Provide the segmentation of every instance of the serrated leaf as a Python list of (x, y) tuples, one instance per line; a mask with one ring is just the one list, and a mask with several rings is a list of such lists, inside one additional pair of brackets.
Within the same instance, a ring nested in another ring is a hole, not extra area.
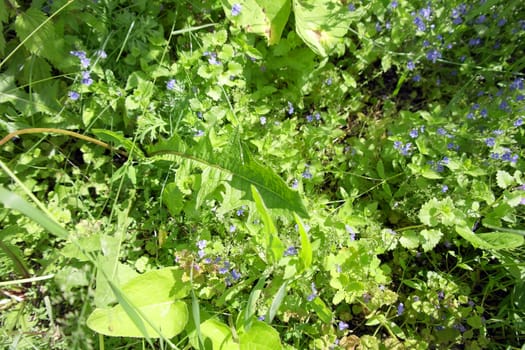
[(326, 56), (332, 53), (336, 46), (342, 42), (342, 39), (347, 32), (351, 22), (351, 18), (347, 9), (340, 1), (332, 0), (317, 1), (293, 0), (293, 6), (295, 21), (296, 32), (307, 45), (317, 54), (321, 56)]
[[(239, 26), (247, 32), (256, 34), (265, 37), (270, 45), (278, 43), (280, 39), (285, 26), (288, 20), (291, 8), (290, 0), (246, 0), (242, 1), (232, 0), (223, 1), (225, 13), (235, 25)], [(239, 14), (235, 16), (232, 15), (232, 7), (237, 4), (242, 6)]]
[(497, 184), (500, 188), (505, 189), (515, 184), (515, 180), (514, 177), (507, 172), (506, 171), (498, 170), (496, 176)]
[(415, 231), (409, 230), (402, 232), (402, 234), (399, 240), (399, 242), (404, 248), (409, 249), (416, 249), (419, 245), (420, 244), (418, 235)]
[(294, 191), (277, 175), (270, 169), (256, 162), (252, 157), (247, 148), (243, 147), (237, 134), (233, 134), (229, 143), (222, 152), (218, 152), (211, 144), (208, 135), (201, 138), (199, 142), (190, 146), (185, 144), (178, 135), (174, 135), (171, 139), (162, 141), (155, 145), (148, 148), (148, 154), (155, 159), (173, 159), (173, 156), (188, 159), (205, 166), (213, 167), (228, 175), (231, 186), (243, 192), (245, 199), (254, 200), (250, 186), (255, 186), (264, 200), (265, 205), (271, 209), (282, 209), (294, 212), (303, 217), (309, 217), (307, 212), (298, 193)]
[(444, 234), (439, 230), (425, 230), (427, 229), (420, 231), (420, 234), (423, 238), (422, 249), (426, 252), (431, 250), (439, 243), (441, 238)]
[(48, 18), (43, 12), (36, 8), (32, 7), (26, 11), (16, 16), (15, 24), (14, 26), (17, 36), (21, 42), (24, 42), (24, 47), (31, 53), (42, 56), (51, 60), (52, 61), (58, 61), (61, 55), (58, 45), (62, 41), (56, 40), (53, 23), (49, 22), (43, 24)]

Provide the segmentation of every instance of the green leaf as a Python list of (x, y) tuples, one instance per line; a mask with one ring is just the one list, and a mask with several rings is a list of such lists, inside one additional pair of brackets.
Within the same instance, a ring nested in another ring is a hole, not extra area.
[(473, 234), (472, 230), (467, 227), (459, 225), (455, 227), (456, 232), (462, 237), (473, 245), (474, 247), (479, 248), (488, 249), (493, 248), (489, 243), (474, 233)]
[(524, 241), (524, 236), (516, 233), (500, 232), (491, 232), (487, 233), (481, 233), (477, 235), (489, 244), (494, 249), (513, 249), (523, 245)]
[(441, 238), (444, 234), (439, 230), (427, 230), (425, 229), (420, 232), (421, 237), (422, 236), (423, 240), (422, 247), (425, 252), (427, 252), (433, 249), (439, 243)]
[(241, 333), (239, 337), (240, 343), (240, 350), (277, 350), (282, 349), (282, 347), (279, 336), (279, 333), (272, 327), (263, 322), (256, 320), (248, 331)]
[(266, 281), (266, 276), (262, 276), (252, 290), (248, 299), (247, 305), (244, 314), (244, 329), (248, 329), (251, 327), (256, 310), (256, 305), (259, 298), (265, 285)]
[[(140, 319), (144, 327), (138, 327), (121, 304), (109, 309), (95, 309), (88, 318), (87, 323), (88, 327), (99, 333), (110, 336), (135, 337), (145, 337), (144, 332), (151, 338), (157, 338), (161, 336), (149, 325), (145, 323), (144, 319)], [(188, 311), (185, 302), (172, 300), (145, 305), (136, 308), (159, 329), (165, 338), (171, 338), (183, 331), (188, 319)]]
[(399, 240), (399, 242), (404, 248), (411, 249), (416, 249), (419, 245), (420, 244), (419, 240), (419, 236), (415, 231), (411, 230), (406, 230), (408, 231), (403, 231), (401, 236)]
[(179, 215), (184, 206), (184, 200), (183, 202), (184, 195), (178, 187), (176, 183), (168, 183), (162, 193), (162, 201), (167, 207), (171, 215), (175, 217)]
[[(204, 340), (204, 344), (207, 345), (210, 341), (212, 350), (231, 350), (239, 349), (239, 344), (234, 342), (232, 332), (228, 326), (222, 322), (214, 318), (211, 318), (200, 324), (200, 330)], [(195, 337), (190, 336), (190, 342), (193, 348), (197, 349), (199, 348), (198, 339)], [(210, 348), (206, 346), (205, 348), (208, 349)]]
[(515, 184), (515, 180), (514, 177), (507, 172), (506, 171), (498, 170), (496, 176), (497, 184), (500, 188), (505, 189)]
[(286, 295), (288, 283), (288, 281), (284, 281), (284, 282), (280, 287), (273, 299), (266, 319), (266, 323), (271, 324), (283, 300)]
[[(291, 8), (290, 0), (246, 0), (242, 1), (234, 0), (225, 0), (223, 3), (225, 13), (234, 24), (243, 28), (246, 32), (253, 33), (265, 37), (270, 45), (278, 43), (281, 37), (284, 28), (288, 20)], [(241, 12), (236, 16), (232, 16), (232, 8), (234, 4), (241, 4)]]
[(301, 238), (301, 249), (299, 255), (305, 269), (307, 269), (311, 266), (312, 260), (312, 247), (308, 235), (300, 218), (294, 213), (295, 220), (298, 226), (298, 228)]
[(114, 132), (109, 130), (101, 129), (92, 129), (93, 134), (98, 138), (106, 142), (112, 142), (115, 148), (121, 146), (125, 148), (129, 154), (137, 155), (140, 159), (145, 157), (143, 153), (134, 143), (123, 136), (121, 132)]
[(277, 262), (282, 256), (284, 252), (285, 248), (283, 244), (277, 235), (277, 230), (263, 200), (255, 186), (251, 186), (253, 196), (256, 206), (258, 212), (261, 216), (262, 220), (264, 224), (264, 240), (266, 247), (266, 256), (270, 262)]
[(271, 209), (283, 209), (298, 213), (301, 217), (309, 217), (298, 192), (294, 191), (277, 175), (270, 169), (261, 165), (254, 160), (248, 150), (241, 145), (238, 133), (235, 133), (223, 151), (219, 152), (212, 146), (208, 136), (202, 137), (199, 142), (191, 146), (184, 143), (177, 134), (170, 139), (162, 141), (155, 145), (148, 148), (148, 154), (155, 159), (167, 159), (171, 160), (175, 157), (181, 157), (195, 162), (207, 167), (213, 167), (228, 175), (231, 186), (243, 192), (247, 200), (253, 200), (252, 192), (250, 186), (255, 186), (264, 200), (266, 206)]
[(315, 297), (310, 303), (311, 306), (314, 310), (322, 322), (328, 324), (332, 322), (333, 314), (332, 316), (332, 311), (331, 311), (320, 297)]
[(17, 210), (31, 219), (56, 236), (66, 240), (69, 234), (65, 229), (49, 217), (43, 212), (33, 206), (17, 194), (7, 190), (2, 186), (0, 186), (0, 202), (4, 204), (5, 207)]
[(298, 0), (293, 0), (293, 6), (296, 28), (296, 32), (307, 45), (317, 54), (321, 56), (325, 56), (329, 55), (333, 52), (337, 45), (342, 43), (343, 38), (347, 32), (351, 22), (348, 9), (339, 1), (333, 0), (314, 1)]
[(31, 7), (30, 9), (16, 16), (15, 24), (14, 26), (17, 36), (21, 42), (24, 41), (24, 47), (31, 53), (42, 56), (56, 62), (61, 58), (61, 50), (60, 45), (62, 41), (56, 39), (53, 23), (49, 22), (42, 25), (48, 18), (44, 13), (35, 7)]
[(188, 320), (188, 312), (186, 303), (176, 300), (187, 296), (191, 288), (190, 284), (182, 281), (183, 271), (172, 267), (146, 272), (125, 283), (120, 290), (113, 282), (108, 281), (120, 304), (110, 308), (98, 308), (94, 310), (87, 320), (87, 325), (96, 332), (111, 336), (146, 337), (156, 338), (162, 336), (156, 332), (155, 328), (159, 330), (164, 338), (171, 338), (183, 330)]

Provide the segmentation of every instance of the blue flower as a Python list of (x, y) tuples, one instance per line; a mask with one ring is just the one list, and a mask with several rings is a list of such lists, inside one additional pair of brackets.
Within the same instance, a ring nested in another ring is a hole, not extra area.
[(74, 56), (80, 58), (78, 59), (86, 58), (87, 56), (85, 51), (70, 51), (70, 54)]
[(404, 312), (404, 305), (403, 303), (399, 303), (399, 304), (397, 308), (397, 316), (399, 316), (403, 314)]
[(265, 125), (267, 121), (266, 117), (262, 116), (261, 118), (260, 116), (260, 123), (261, 125)]
[(78, 92), (74, 91), (69, 91), (68, 93), (68, 97), (73, 101), (75, 101), (79, 99), (80, 95)]
[(293, 179), (292, 183), (291, 185), (292, 189), (297, 189), (299, 184), (299, 181), (297, 179)]
[(231, 14), (233, 17), (237, 16), (241, 13), (242, 7), (240, 4), (234, 4), (232, 7)]
[(356, 8), (354, 4), (352, 3), (350, 3), (347, 8), (348, 8), (348, 11), (351, 12), (355, 11)]
[(428, 7), (421, 9), (419, 12), (420, 15), (423, 16), (424, 19), (429, 20), (432, 12), (430, 7)]
[(332, 84), (332, 78), (330, 77), (327, 79), (326, 79), (325, 83), (327, 86), (331, 86)]
[(428, 51), (426, 57), (428, 60), (434, 63), (443, 56), (441, 54), (438, 50), (434, 49), (431, 49), (433, 50)]
[(411, 71), (415, 69), (415, 65), (413, 61), (411, 60), (410, 59), (407, 63), (407, 69)]
[(107, 58), (107, 53), (103, 50), (97, 50), (96, 53), (101, 59), (103, 59)]
[(490, 137), (485, 139), (485, 142), (488, 147), (494, 147), (495, 145), (495, 139), (492, 137)]
[(84, 69), (89, 67), (90, 63), (90, 59), (86, 57), (84, 57), (80, 59), (81, 65), (83, 69), (84, 67)]
[(413, 81), (418, 82), (421, 80), (421, 76), (419, 74), (415, 75), (412, 79)]
[(289, 246), (291, 247), (288, 247), (284, 253), (284, 256), (292, 256), (297, 255), (297, 249), (293, 246)]
[(441, 190), (442, 194), (443, 193), (447, 192), (449, 188), (448, 187), (447, 185), (442, 185)]
[(317, 292), (316, 286), (314, 282), (312, 282), (311, 285), (311, 290), (312, 292), (309, 296), (308, 294), (307, 301), (309, 301), (310, 302), (316, 298), (317, 294), (318, 290)]
[(204, 250), (207, 245), (207, 240), (199, 240), (197, 243), (197, 247), (202, 250), (203, 248)]
[(231, 224), (229, 228), (229, 232), (232, 233), (234, 233), (236, 230), (236, 226), (232, 224)]
[(419, 134), (419, 132), (417, 128), (413, 129), (409, 132), (410, 137), (415, 138), (417, 138)]
[(519, 126), (523, 125), (523, 120), (522, 118), (518, 118), (513, 124), (515, 127), (519, 127)]
[(231, 274), (234, 281), (235, 279), (235, 281), (241, 278), (241, 276), (239, 272), (237, 270), (233, 269), (232, 268)]
[(419, 17), (415, 17), (413, 21), (416, 26), (418, 30), (423, 31), (427, 30), (426, 29), (426, 25), (424, 21), (418, 16)]
[(341, 321), (338, 324), (338, 329), (341, 331), (348, 329), (349, 327), (348, 323)]
[(93, 82), (93, 81), (90, 76), (90, 72), (88, 71), (84, 71), (80, 74), (82, 74), (81, 83), (88, 86), (92, 84)]
[(286, 102), (288, 103), (288, 114), (291, 115), (294, 113), (294, 109), (293, 105), (290, 101)]
[(394, 9), (397, 8), (398, 4), (399, 3), (395, 0), (390, 3), (390, 7)]
[(169, 90), (174, 90), (176, 86), (176, 80), (174, 79), (170, 79), (166, 84), (166, 88)]

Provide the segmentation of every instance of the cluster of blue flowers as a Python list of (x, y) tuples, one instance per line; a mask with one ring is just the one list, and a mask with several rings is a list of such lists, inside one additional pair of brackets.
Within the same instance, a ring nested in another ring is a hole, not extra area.
[[(81, 70), (82, 68), (80, 81), (82, 85), (90, 86), (94, 82), (91, 77), (91, 73), (89, 69), (91, 64), (91, 59), (87, 57), (86, 51), (75, 50), (70, 52), (71, 55), (78, 58), (80, 62)], [(79, 99), (80, 95), (77, 91), (69, 91), (68, 94), (69, 99), (75, 101)], [(107, 58), (106, 52), (102, 50), (97, 50), (96, 54), (98, 58), (103, 59)]]

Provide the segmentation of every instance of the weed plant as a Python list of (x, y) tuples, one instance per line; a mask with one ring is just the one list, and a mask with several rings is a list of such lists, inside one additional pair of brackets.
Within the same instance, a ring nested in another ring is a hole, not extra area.
[(259, 0), (110, 1), (66, 0), (22, 2), (0, 1), (0, 132), (0, 239), (0, 345), (8, 349), (520, 349), (525, 341), (524, 229), (525, 215), (525, 87), (525, 7), (520, 0), (433, 1)]

